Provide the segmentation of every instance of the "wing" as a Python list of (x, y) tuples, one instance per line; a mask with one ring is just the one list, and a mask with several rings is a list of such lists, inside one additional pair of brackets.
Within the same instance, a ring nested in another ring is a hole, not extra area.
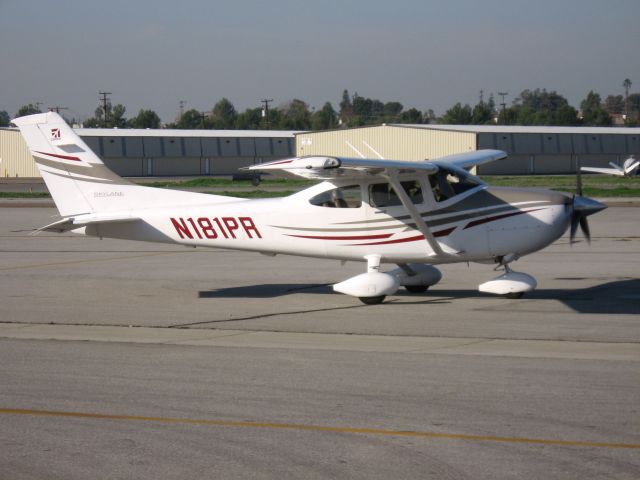
[(444, 163), (456, 166), (457, 167), (466, 169), (506, 158), (507, 154), (503, 151), (499, 150), (485, 149), (484, 150), (480, 150), (451, 155), (434, 159), (440, 163)]
[(624, 176), (624, 171), (612, 168), (585, 167), (581, 167), (581, 171), (596, 173), (614, 175), (620, 176)]
[[(377, 159), (365, 159), (317, 156), (307, 156), (269, 162), (246, 167), (243, 169), (254, 171), (270, 171), (275, 170), (292, 175), (315, 179), (349, 178), (366, 177), (373, 175), (385, 175), (390, 172), (424, 172), (430, 175), (435, 174), (438, 170), (438, 165), (429, 161), (405, 161)], [(462, 168), (467, 168), (507, 157), (506, 153), (498, 150), (480, 150), (461, 154), (452, 155), (435, 159), (440, 163), (447, 164)]]
[(403, 161), (368, 159), (361, 159), (337, 157), (313, 156), (306, 156), (259, 164), (244, 168), (244, 170), (257, 171), (272, 171), (276, 170), (291, 175), (314, 179), (355, 178), (376, 175), (382, 175), (391, 170), (409, 172), (422, 171), (432, 175), (438, 171), (438, 167), (434, 163), (423, 161)]

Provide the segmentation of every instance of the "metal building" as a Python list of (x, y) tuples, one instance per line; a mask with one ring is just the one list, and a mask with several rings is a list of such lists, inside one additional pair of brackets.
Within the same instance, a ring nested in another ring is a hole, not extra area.
[(508, 159), (480, 167), (481, 174), (567, 174), (575, 172), (577, 165), (606, 166), (611, 161), (620, 164), (631, 154), (640, 159), (640, 128), (578, 127), (565, 127), (446, 125), (408, 125), (391, 124), (378, 126), (326, 131), (296, 133), (296, 155), (324, 155), (394, 159), (399, 160), (422, 160), (484, 148), (492, 148), (506, 151), (509, 155)]
[[(75, 131), (105, 163), (110, 168), (120, 175), (133, 177), (154, 176), (227, 175), (236, 173), (240, 167), (275, 159), (294, 156), (294, 131), (197, 130), (100, 129), (76, 129)], [(0, 171), (2, 177), (40, 177), (39, 172), (19, 132), (15, 129), (0, 129)]]

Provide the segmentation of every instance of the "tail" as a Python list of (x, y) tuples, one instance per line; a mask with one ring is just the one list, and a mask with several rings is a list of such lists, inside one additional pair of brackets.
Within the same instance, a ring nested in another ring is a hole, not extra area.
[(22, 117), (12, 120), (19, 128), (59, 211), (62, 217), (71, 217), (128, 211), (134, 208), (142, 208), (187, 205), (208, 205), (241, 200), (235, 198), (198, 193), (151, 188), (137, 185), (122, 178), (106, 167), (100, 159), (67, 124), (58, 113), (50, 112)]
[(102, 195), (109, 196), (108, 190), (113, 195), (124, 194), (121, 188), (134, 186), (131, 182), (126, 181), (107, 168), (100, 159), (65, 122), (58, 113), (50, 112), (17, 118), (12, 121), (19, 129), (31, 152), (41, 174), (61, 215), (70, 216), (93, 213), (101, 210), (100, 199)]

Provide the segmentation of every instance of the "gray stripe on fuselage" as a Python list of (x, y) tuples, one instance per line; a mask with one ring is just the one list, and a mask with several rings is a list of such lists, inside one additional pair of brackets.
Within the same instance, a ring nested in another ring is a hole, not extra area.
[[(82, 175), (94, 177), (95, 180), (89, 179), (85, 179), (74, 177), (75, 180), (80, 180), (98, 183), (110, 183), (114, 185), (132, 185), (132, 183), (120, 177), (102, 164), (95, 164), (85, 163), (76, 165), (76, 164), (46, 159), (37, 155), (33, 155), (35, 162), (41, 165), (60, 170), (66, 171), (70, 174)], [(101, 180), (106, 182), (99, 182)]]
[(127, 185), (125, 184), (121, 184), (109, 181), (106, 181), (98, 179), (93, 179), (73, 176), (72, 174), (59, 173), (46, 170), (43, 170), (45, 173), (61, 177), (67, 179), (71, 180), (97, 184), (104, 184), (117, 186), (120, 185)]
[[(423, 212), (419, 215), (427, 218), (426, 222), (429, 227), (433, 227), (461, 221), (479, 218), (484, 216), (513, 211), (520, 211), (524, 208), (564, 205), (570, 204), (571, 198), (564, 194), (547, 190), (527, 189), (519, 189), (507, 187), (486, 187), (450, 206), (432, 211)], [(307, 228), (279, 226), (272, 227), (290, 230), (328, 232), (347, 232), (385, 230), (407, 227), (416, 229), (415, 223), (407, 223), (359, 227), (355, 225), (367, 225), (407, 220), (411, 218), (408, 214), (396, 217), (345, 222), (340, 222), (333, 225), (354, 225), (354, 227), (322, 228)], [(438, 217), (444, 215), (444, 218), (428, 219), (432, 217)]]

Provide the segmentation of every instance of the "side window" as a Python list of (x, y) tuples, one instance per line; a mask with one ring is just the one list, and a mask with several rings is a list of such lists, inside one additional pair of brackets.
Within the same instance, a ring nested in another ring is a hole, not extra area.
[(323, 192), (309, 199), (311, 204), (317, 206), (333, 208), (359, 208), (361, 205), (361, 190), (359, 185), (349, 185), (351, 186), (340, 187)]
[[(403, 204), (393, 188), (389, 183), (380, 183), (378, 184), (373, 184), (369, 186), (369, 202), (372, 207), (380, 207), (397, 206)], [(420, 182), (416, 180), (400, 182), (403, 188), (413, 204), (419, 204), (423, 203), (423, 196)]]
[(449, 171), (442, 168), (437, 174), (429, 176), (431, 187), (436, 201), (440, 202), (444, 201), (479, 185), (473, 178), (461, 174), (454, 171)]

